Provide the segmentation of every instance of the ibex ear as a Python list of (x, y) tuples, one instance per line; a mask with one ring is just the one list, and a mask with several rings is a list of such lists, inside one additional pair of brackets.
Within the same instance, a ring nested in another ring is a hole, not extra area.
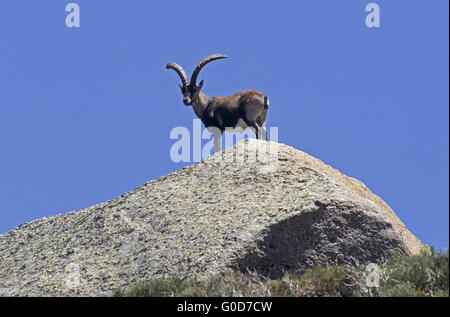
[(198, 86), (199, 89), (201, 89), (203, 85), (204, 81), (202, 80), (201, 80)]

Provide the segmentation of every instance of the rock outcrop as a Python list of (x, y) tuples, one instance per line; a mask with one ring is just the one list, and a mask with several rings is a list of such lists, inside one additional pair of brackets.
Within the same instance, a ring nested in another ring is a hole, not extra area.
[[(230, 269), (252, 270), (268, 277), (280, 277), (284, 272), (294, 270), (301, 271), (315, 265), (328, 264), (362, 265), (385, 260), (393, 250), (408, 254), (415, 254), (427, 247), (410, 233), (389, 207), (358, 180), (346, 176), (317, 159), (291, 147), (277, 143), (248, 139), (223, 152), (218, 153), (199, 163), (151, 181), (115, 199), (86, 209), (41, 219), (28, 223), (0, 236), (0, 295), (13, 296), (85, 296), (108, 295), (115, 289), (143, 280), (172, 275), (201, 278)], [(279, 151), (252, 159), (254, 150), (268, 145)]]

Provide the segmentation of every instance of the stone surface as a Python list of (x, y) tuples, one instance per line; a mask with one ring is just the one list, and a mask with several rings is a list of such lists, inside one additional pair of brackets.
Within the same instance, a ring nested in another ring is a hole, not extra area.
[[(286, 271), (300, 271), (317, 264), (338, 264), (361, 265), (385, 260), (393, 249), (408, 254), (415, 254), (427, 247), (413, 236), (385, 203), (358, 180), (346, 176), (315, 158), (291, 147), (277, 143), (248, 139), (199, 163), (151, 181), (115, 199), (86, 209), (41, 219), (28, 223), (0, 236), (0, 296), (90, 296), (109, 295), (113, 290), (141, 280), (174, 275), (202, 278), (230, 269), (253, 270), (269, 277), (279, 277)], [(257, 148), (268, 147), (273, 151), (268, 154), (253, 156)]]

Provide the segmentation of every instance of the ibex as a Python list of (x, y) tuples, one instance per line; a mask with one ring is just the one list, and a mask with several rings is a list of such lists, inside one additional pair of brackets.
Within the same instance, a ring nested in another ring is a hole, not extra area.
[(190, 82), (182, 67), (175, 63), (171, 63), (167, 64), (166, 69), (172, 69), (177, 72), (183, 85), (179, 85), (183, 96), (183, 103), (187, 106), (192, 105), (195, 113), (208, 130), (218, 132), (214, 134), (214, 148), (215, 152), (221, 149), (221, 136), (226, 129), (231, 129), (240, 128), (242, 132), (248, 128), (254, 129), (257, 138), (262, 138), (267, 141), (266, 127), (265, 127), (269, 104), (267, 96), (255, 90), (246, 90), (227, 97), (210, 97), (201, 92), (204, 82), (202, 79), (198, 85), (196, 83), (199, 73), (204, 66), (210, 62), (228, 57), (224, 55), (216, 54), (207, 57), (200, 61), (193, 72)]

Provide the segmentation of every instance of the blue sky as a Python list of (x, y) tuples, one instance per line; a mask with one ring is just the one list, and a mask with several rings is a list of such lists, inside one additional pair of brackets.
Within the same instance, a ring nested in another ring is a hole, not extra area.
[(159, 176), (167, 174), (191, 163), (172, 163), (168, 153), (174, 141), (169, 138), (170, 130), (177, 126), (192, 127), (193, 110), (183, 105), (176, 74), (164, 68), (168, 62), (179, 62), (190, 74), (198, 61), (209, 54), (220, 53), (228, 55), (228, 59), (212, 63), (203, 70), (199, 79), (205, 79), (204, 92), (210, 95), (225, 95), (246, 89), (258, 89), (269, 96), (271, 105), (267, 125), (279, 127), (279, 141), (303, 150), (364, 183), (387, 202), (410, 230), (424, 242), (440, 249), (449, 247), (449, 127), (448, 0), (394, 1), (376, 1), (381, 9), (381, 28), (367, 28), (365, 7), (370, 1), (357, 0), (259, 1), (134, 1), (78, 0), (81, 11), (81, 28), (68, 29), (65, 24), (65, 5), (71, 1), (55, 0), (28, 1), (18, 0), (2, 0), (0, 6), (0, 234), (31, 220), (87, 207), (113, 198)]

